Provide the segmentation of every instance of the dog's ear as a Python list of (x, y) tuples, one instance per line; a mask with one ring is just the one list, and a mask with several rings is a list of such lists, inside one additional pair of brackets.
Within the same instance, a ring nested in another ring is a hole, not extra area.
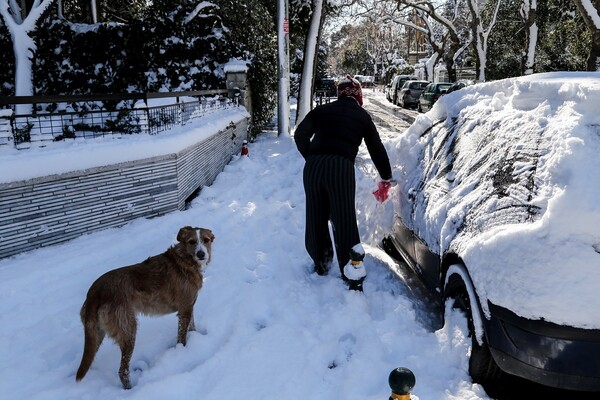
[(210, 229), (204, 228), (196, 228), (199, 229), (201, 231), (203, 236), (206, 235), (210, 238), (210, 242), (212, 243), (214, 241), (215, 237), (213, 233)]
[(184, 238), (185, 233), (190, 230), (192, 230), (194, 229), (190, 226), (185, 226), (180, 229), (177, 236), (177, 241), (181, 242)]

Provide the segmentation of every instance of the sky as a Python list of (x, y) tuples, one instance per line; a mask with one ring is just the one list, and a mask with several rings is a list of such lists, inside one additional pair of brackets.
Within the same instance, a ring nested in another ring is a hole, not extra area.
[[(0, 393), (6, 399), (221, 399), (386, 399), (391, 395), (387, 376), (397, 367), (409, 368), (417, 377), (411, 398), (427, 400), (489, 399), (482, 387), (472, 383), (466, 369), (470, 342), (464, 319), (450, 310), (446, 326), (436, 326), (426, 303), (417, 298), (399, 269), (399, 264), (379, 248), (381, 240), (391, 227), (393, 216), (419, 170), (417, 156), (431, 138), (422, 134), (437, 117), (460, 114), (460, 106), (471, 106), (470, 120), (483, 122), (507, 113), (519, 119), (522, 132), (542, 126), (555, 126), (549, 139), (556, 140), (545, 155), (541, 180), (548, 183), (537, 202), (545, 209), (544, 217), (530, 225), (526, 243), (510, 236), (518, 227), (507, 227), (498, 234), (496, 250), (513, 261), (527, 253), (526, 262), (547, 264), (549, 239), (557, 252), (569, 249), (559, 245), (564, 238), (585, 251), (583, 255), (569, 253), (568, 266), (573, 276), (588, 261), (591, 274), (577, 283), (582, 296), (598, 286), (599, 255), (598, 160), (589, 160), (589, 154), (598, 154), (600, 117), (595, 108), (600, 98), (598, 75), (569, 77), (559, 75), (488, 83), (443, 97), (429, 114), (419, 115), (409, 130), (398, 132), (379, 127), (398, 181), (388, 201), (380, 205), (372, 196), (379, 178), (363, 146), (356, 163), (358, 221), (367, 272), (363, 293), (346, 290), (335, 265), (328, 276), (316, 276), (304, 247), (305, 208), (302, 181), (303, 160), (290, 137), (266, 131), (249, 144), (249, 157), (235, 156), (211, 185), (203, 188), (187, 209), (151, 219), (138, 219), (122, 227), (103, 230), (60, 244), (0, 259)], [(122, 390), (118, 376), (120, 349), (108, 339), (103, 343), (88, 374), (77, 384), (74, 377), (83, 351), (83, 331), (78, 313), (90, 284), (105, 271), (139, 262), (174, 245), (178, 229), (186, 225), (210, 228), (216, 236), (212, 257), (194, 310), (197, 331), (189, 333), (187, 346), (176, 345), (177, 316), (139, 317), (136, 345), (131, 364), (132, 390)], [(82, 151), (81, 146), (58, 145), (46, 150), (38, 149), (17, 152), (23, 164), (43, 162), (44, 157), (57, 161), (44, 166), (47, 173), (66, 167), (57, 160)], [(205, 134), (208, 125), (218, 127), (223, 116), (216, 113), (197, 123), (160, 136), (182, 143), (190, 137)], [(486, 294), (502, 302), (525, 302), (525, 313), (536, 313), (548, 298), (523, 293), (511, 299), (489, 290)], [(426, 215), (433, 223), (468, 206), (452, 196), (447, 205)], [(570, 321), (584, 320), (599, 309), (597, 296), (589, 299), (585, 309), (571, 312)], [(482, 270), (476, 276), (484, 282), (493, 275), (514, 273), (516, 268), (498, 259), (487, 277)], [(112, 143), (103, 140), (84, 144), (101, 149), (93, 162), (102, 163)], [(567, 263), (563, 260), (538, 278), (549, 277), (552, 284), (570, 277), (555, 270)], [(475, 263), (490, 255), (478, 253), (480, 241), (468, 248), (469, 260)], [(387, 102), (382, 92), (365, 91), (365, 108), (373, 101)], [(17, 154), (10, 152), (0, 153), (1, 170), (14, 161)], [(118, 139), (113, 146), (123, 146), (125, 139), (151, 147), (144, 136)], [(434, 225), (424, 224), (418, 228), (433, 231)]]

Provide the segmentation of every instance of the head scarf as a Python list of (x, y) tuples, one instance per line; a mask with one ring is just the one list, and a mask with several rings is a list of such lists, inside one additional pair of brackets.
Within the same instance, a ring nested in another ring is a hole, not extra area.
[(363, 105), (362, 92), (361, 86), (360, 82), (349, 75), (348, 75), (338, 83), (338, 98), (345, 97), (351, 97), (355, 99), (361, 106)]

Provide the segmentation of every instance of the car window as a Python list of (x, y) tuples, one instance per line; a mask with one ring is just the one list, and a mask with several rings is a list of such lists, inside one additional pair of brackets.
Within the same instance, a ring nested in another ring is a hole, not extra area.
[(400, 79), (397, 86), (398, 89), (402, 89), (409, 86), (404, 86), (407, 85), (411, 82), (413, 82), (419, 78), (412, 76), (400, 76)]
[(425, 88), (428, 84), (429, 83), (423, 82), (413, 82), (410, 84), (410, 88), (413, 89), (421, 90)]

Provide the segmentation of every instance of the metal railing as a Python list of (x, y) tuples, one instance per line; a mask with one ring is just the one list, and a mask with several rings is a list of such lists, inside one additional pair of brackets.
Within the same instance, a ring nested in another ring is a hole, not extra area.
[(317, 89), (319, 90), (315, 90), (315, 100), (316, 104), (321, 105), (325, 103), (329, 103), (333, 100), (337, 99), (337, 94), (334, 96), (332, 96), (329, 90), (323, 89)]
[[(5, 140), (0, 141), (0, 148), (11, 144), (18, 149), (43, 146), (48, 142), (74, 139), (87, 139), (107, 136), (137, 134), (141, 133), (156, 134), (199, 118), (214, 110), (238, 106), (239, 102), (239, 90), (220, 89), (199, 91), (179, 92), (60, 96), (17, 96), (0, 98), (0, 108), (11, 109), (12, 113), (0, 113), (0, 126), (8, 126), (13, 138), (5, 134)], [(33, 110), (28, 113), (20, 113), (20, 105), (26, 105)]]

